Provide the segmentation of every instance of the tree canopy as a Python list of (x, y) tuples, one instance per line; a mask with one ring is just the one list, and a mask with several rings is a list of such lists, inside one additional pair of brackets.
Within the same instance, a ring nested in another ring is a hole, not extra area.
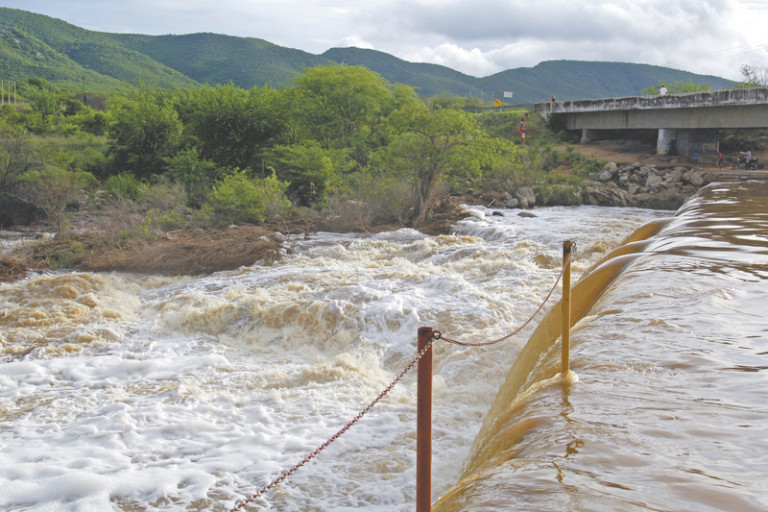
[(388, 222), (393, 219), (415, 226), (428, 222), (438, 199), (460, 184), (482, 184), (483, 175), (508, 175), (510, 183), (528, 170), (520, 154), (536, 150), (521, 147), (513, 131), (505, 128), (516, 123), (518, 113), (495, 116), (492, 123), (483, 122), (483, 117), (463, 110), (464, 102), (422, 101), (411, 87), (387, 82), (380, 75), (360, 66), (331, 65), (307, 69), (291, 87), (246, 89), (230, 84), (166, 90), (143, 85), (126, 94), (109, 98), (101, 111), (36, 78), (20, 87), (26, 94), (18, 108), (7, 105), (0, 111), (0, 182), (6, 194), (14, 194), (33, 183), (50, 192), (48, 198), (37, 197), (38, 202), (55, 204), (56, 211), (65, 211), (71, 187), (83, 185), (83, 176), (97, 177), (112, 198), (144, 202), (147, 219), (175, 224), (180, 211), (191, 208), (200, 212), (202, 219), (219, 219), (223, 222), (261, 222), (275, 214), (285, 215), (297, 208), (340, 208), (344, 205), (366, 204), (365, 223)]

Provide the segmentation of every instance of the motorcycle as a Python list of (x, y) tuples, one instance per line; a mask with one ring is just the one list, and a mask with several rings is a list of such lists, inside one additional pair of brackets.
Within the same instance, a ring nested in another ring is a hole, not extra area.
[(739, 169), (754, 170), (759, 168), (759, 163), (757, 158), (752, 158), (748, 160), (745, 153), (739, 153), (737, 160), (733, 165), (733, 169)]

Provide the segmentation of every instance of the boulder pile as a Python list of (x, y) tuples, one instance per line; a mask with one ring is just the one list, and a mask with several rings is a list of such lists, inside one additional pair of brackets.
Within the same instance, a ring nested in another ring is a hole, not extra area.
[(616, 206), (633, 206), (660, 209), (677, 209), (700, 188), (712, 181), (712, 175), (708, 172), (700, 169), (675, 166), (663, 168), (637, 163), (620, 167), (611, 161), (597, 174), (595, 185), (585, 185), (582, 189), (582, 202), (586, 204)]

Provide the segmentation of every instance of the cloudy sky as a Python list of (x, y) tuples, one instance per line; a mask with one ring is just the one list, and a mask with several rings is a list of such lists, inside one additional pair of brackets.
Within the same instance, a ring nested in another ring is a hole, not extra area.
[(207, 32), (264, 39), (273, 43), (318, 54), (332, 47), (354, 46), (379, 50), (409, 61), (439, 63), (473, 76), (484, 77), (506, 69), (533, 66), (545, 60), (568, 59), (646, 63), (740, 80), (742, 64), (768, 70), (768, 1), (760, 0), (117, 0), (0, 0), (0, 6), (17, 8), (59, 18), (85, 29), (107, 32), (153, 34), (181, 34)]

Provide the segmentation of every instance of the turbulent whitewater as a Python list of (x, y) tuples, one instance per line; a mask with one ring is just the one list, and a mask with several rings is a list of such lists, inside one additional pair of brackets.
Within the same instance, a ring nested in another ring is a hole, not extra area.
[[(427, 236), (408, 229), (371, 236), (318, 233), (288, 239), (292, 251), (272, 266), (260, 264), (204, 277), (168, 278), (115, 273), (59, 273), (33, 276), (0, 287), (0, 506), (3, 510), (74, 511), (227, 510), (256, 491), (317, 448), (375, 398), (414, 356), (417, 328), (428, 325), (453, 338), (475, 342), (504, 336), (534, 312), (560, 273), (562, 241), (575, 240), (574, 280), (644, 223), (673, 213), (629, 208), (557, 207), (534, 209), (535, 219), (476, 207), (451, 236)], [(415, 375), (409, 375), (361, 421), (310, 463), (256, 503), (260, 509), (288, 511), (412, 511), (415, 494)], [(492, 349), (463, 348), (439, 342), (435, 347), (434, 448), (434, 497), (449, 491), (462, 476), (474, 440), (500, 387), (533, 327)], [(730, 305), (745, 292), (737, 275), (731, 283), (706, 292), (707, 302)], [(609, 364), (656, 371), (653, 363), (631, 360), (629, 349)], [(656, 337), (658, 331), (645, 319), (640, 337)], [(680, 275), (704, 272), (695, 266), (681, 269)], [(664, 329), (670, 322), (662, 318), (653, 321)], [(659, 307), (678, 308), (663, 299)]]

